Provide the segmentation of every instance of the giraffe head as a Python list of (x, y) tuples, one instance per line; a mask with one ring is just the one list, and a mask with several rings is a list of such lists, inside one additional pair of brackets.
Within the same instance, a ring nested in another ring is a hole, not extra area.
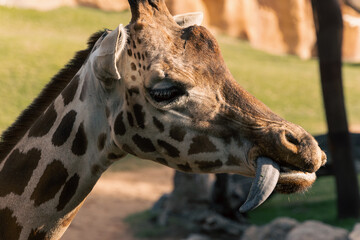
[(112, 129), (112, 140), (116, 146), (126, 152), (145, 159), (149, 159), (182, 171), (198, 173), (235, 173), (250, 176), (256, 175), (245, 211), (255, 207), (267, 198), (274, 189), (284, 193), (291, 193), (307, 189), (316, 179), (315, 173), (326, 161), (326, 156), (312, 136), (299, 126), (286, 121), (275, 114), (267, 107), (237, 84), (225, 64), (216, 40), (206, 28), (197, 25), (203, 16), (197, 14), (183, 15), (174, 17), (169, 13), (163, 0), (129, 0), (133, 20), (125, 27), (121, 26), (99, 39), (90, 58), (95, 76), (106, 95), (108, 122)]

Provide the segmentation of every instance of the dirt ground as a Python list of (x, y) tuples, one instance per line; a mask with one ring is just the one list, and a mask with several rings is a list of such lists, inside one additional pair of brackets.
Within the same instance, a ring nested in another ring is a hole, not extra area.
[(154, 202), (164, 193), (171, 191), (172, 185), (173, 170), (160, 166), (155, 168), (148, 168), (133, 172), (128, 172), (106, 173), (100, 179), (86, 200), (83, 206), (62, 238), (62, 240), (128, 240), (137, 240), (132, 234), (128, 226), (123, 220), (129, 215), (150, 208)]

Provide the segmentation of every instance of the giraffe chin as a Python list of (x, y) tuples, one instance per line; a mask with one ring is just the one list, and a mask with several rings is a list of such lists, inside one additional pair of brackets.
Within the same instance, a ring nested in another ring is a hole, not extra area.
[(277, 192), (285, 194), (289, 194), (297, 192), (301, 192), (305, 191), (315, 182), (316, 178), (316, 174), (314, 173), (310, 173), (295, 171), (288, 171), (286, 172), (281, 172), (279, 180), (277, 185), (275, 189)]

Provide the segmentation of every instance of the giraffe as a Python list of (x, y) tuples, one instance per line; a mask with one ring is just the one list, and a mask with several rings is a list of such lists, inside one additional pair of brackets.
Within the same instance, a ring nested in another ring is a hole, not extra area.
[(274, 190), (284, 193), (303, 191), (312, 185), (316, 178), (315, 172), (326, 162), (326, 156), (312, 136), (300, 127), (281, 118), (237, 84), (225, 64), (216, 41), (206, 28), (200, 26), (202, 14), (188, 14), (172, 17), (163, 0), (129, 0), (132, 18), (127, 26), (119, 25), (114, 31), (106, 30), (98, 32), (90, 38), (87, 49), (80, 51), (70, 63), (54, 77), (33, 102), (3, 134), (0, 144), (0, 239), (59, 239), (67, 228), (102, 173), (114, 162), (129, 154), (153, 161), (181, 171), (195, 173), (233, 173), (254, 177), (252, 188), (242, 212), (258, 207)]

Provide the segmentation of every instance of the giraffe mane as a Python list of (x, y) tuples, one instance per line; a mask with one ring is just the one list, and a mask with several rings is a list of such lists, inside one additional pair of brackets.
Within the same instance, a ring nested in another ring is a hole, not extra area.
[(3, 132), (0, 138), (0, 163), (1, 163), (27, 131), (38, 118), (63, 90), (80, 69), (88, 57), (97, 40), (101, 37), (106, 30), (102, 30), (92, 34), (87, 43), (87, 49), (82, 50), (77, 52), (73, 58), (50, 80), (40, 93), (26, 109), (19, 115), (14, 123)]

